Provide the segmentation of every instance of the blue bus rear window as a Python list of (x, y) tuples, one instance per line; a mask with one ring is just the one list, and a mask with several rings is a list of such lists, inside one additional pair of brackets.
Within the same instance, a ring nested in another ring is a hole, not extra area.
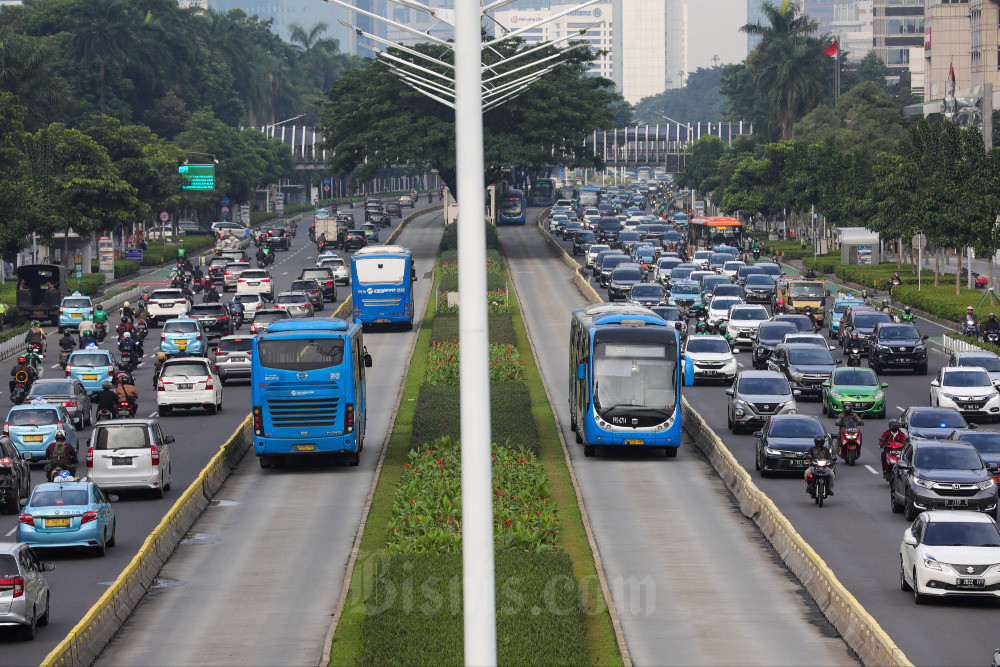
[(295, 371), (306, 371), (338, 366), (344, 362), (345, 343), (343, 339), (287, 339), (263, 340), (258, 343), (258, 358), (261, 366), (273, 369)]

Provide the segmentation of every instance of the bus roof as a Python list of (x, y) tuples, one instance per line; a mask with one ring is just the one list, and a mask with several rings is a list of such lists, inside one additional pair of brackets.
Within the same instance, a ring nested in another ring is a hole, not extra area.
[(725, 217), (707, 218), (700, 217), (690, 220), (691, 224), (702, 225), (706, 225), (712, 227), (735, 227), (742, 226), (742, 222), (737, 219)]
[(368, 255), (376, 255), (387, 254), (391, 255), (404, 254), (410, 254), (410, 249), (395, 245), (377, 245), (375, 246), (367, 246), (360, 249), (354, 253), (353, 257)]
[(299, 333), (312, 331), (319, 332), (343, 332), (348, 330), (353, 324), (339, 318), (300, 318), (275, 322), (269, 325), (265, 333)]

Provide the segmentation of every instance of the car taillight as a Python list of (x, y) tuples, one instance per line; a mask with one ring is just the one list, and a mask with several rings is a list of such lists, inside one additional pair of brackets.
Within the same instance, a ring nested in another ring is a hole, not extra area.
[(262, 282), (270, 282), (270, 278), (264, 278), (263, 277)]
[(202, 336), (199, 332), (196, 337), (196, 340), (201, 340), (202, 338)]
[(319, 290), (312, 290), (311, 293), (314, 294), (318, 294), (319, 292)]
[(0, 467), (3, 467), (8, 468), (12, 467), (12, 462), (10, 458), (9, 457), (5, 457), (1, 459), (0, 460)]
[(71, 366), (70, 364), (67, 364), (65, 368), (66, 376), (68, 377), (70, 376)]
[(216, 356), (223, 356), (228, 354), (228, 352), (226, 351), (221, 350), (221, 348), (217, 348), (215, 351)]
[(228, 315), (220, 315), (222, 316), (218, 316), (217, 319), (220, 320), (228, 321), (229, 317)]
[(77, 407), (77, 401), (66, 401), (63, 403), (64, 407)]
[(114, 366), (113, 364), (109, 364), (108, 369), (109, 374), (113, 374), (114, 372)]
[(0, 579), (0, 587), (3, 587), (2, 591), (12, 589), (14, 598), (21, 597), (24, 593), (24, 577), (16, 576), (4, 579)]
[(165, 334), (161, 332), (161, 343), (164, 342), (165, 342)]
[(164, 380), (158, 378), (157, 383), (157, 391), (165, 391), (165, 384)]
[(174, 302), (178, 305), (186, 305), (187, 301), (185, 300), (178, 300)]
[(252, 408), (254, 431), (255, 435), (261, 436), (263, 435), (262, 416), (261, 408), (256, 406)]
[(155, 445), (151, 445), (151, 463), (155, 466), (159, 465), (160, 461), (160, 454), (158, 449)]
[(94, 456), (94, 452), (93, 447), (89, 447), (87, 452), (86, 459), (86, 468), (92, 468), (93, 466)]
[(65, 314), (64, 313), (64, 309), (61, 307), (60, 306), (59, 313), (61, 315)]
[(224, 274), (225, 276), (229, 276), (233, 274), (227, 270)]
[(24, 513), (19, 515), (19, 522), (28, 525), (34, 525), (34, 520), (32, 515)]
[(353, 432), (354, 428), (354, 411), (353, 404), (348, 403), (345, 407), (345, 432), (349, 433)]
[(330, 280), (325, 283), (325, 286), (331, 286), (334, 284), (334, 280)]
[(96, 521), (98, 517), (98, 512), (94, 510), (83, 512), (81, 520), (81, 525), (92, 521)]

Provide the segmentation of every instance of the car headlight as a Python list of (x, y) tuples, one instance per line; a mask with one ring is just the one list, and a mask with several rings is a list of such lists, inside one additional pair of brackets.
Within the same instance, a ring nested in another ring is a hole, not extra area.
[(991, 478), (983, 481), (976, 484), (976, 488), (982, 490), (986, 490), (992, 488), (995, 484), (994, 480)]
[(842, 400), (846, 397), (839, 392), (831, 389), (829, 393), (830, 396), (835, 399), (840, 400)]
[(934, 558), (928, 554), (923, 554), (923, 564), (925, 568), (937, 570), (942, 570), (940, 563)]
[(939, 396), (942, 398), (945, 398), (953, 401), (958, 399), (959, 397), (953, 394), (948, 393), (944, 392), (941, 392)]
[(877, 345), (876, 346), (876, 350), (882, 352), (887, 352), (891, 351), (890, 347), (885, 345), (879, 344)]
[(934, 487), (936, 483), (932, 481), (923, 479), (918, 477), (913, 478), (914, 483), (921, 487), (930, 489)]
[(779, 450), (772, 449), (766, 446), (764, 448), (764, 453), (769, 456), (781, 456), (782, 452)]

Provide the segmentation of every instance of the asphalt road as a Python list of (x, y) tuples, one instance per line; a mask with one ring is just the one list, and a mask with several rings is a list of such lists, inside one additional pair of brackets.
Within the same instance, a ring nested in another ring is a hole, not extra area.
[[(852, 468), (842, 463), (837, 470), (836, 496), (828, 500), (826, 506), (819, 510), (805, 492), (799, 475), (763, 479), (754, 469), (754, 436), (731, 434), (727, 427), (725, 386), (701, 385), (684, 389), (689, 400), (726, 443), (757, 484), (766, 493), (912, 661), (920, 665), (989, 665), (995, 647), (1000, 646), (1000, 603), (984, 600), (950, 599), (916, 607), (912, 595), (899, 590), (899, 546), (908, 523), (889, 509), (888, 486), (881, 478), (877, 441), (890, 419), (899, 416), (906, 407), (929, 405), (929, 382), (948, 358), (947, 352), (933, 340), (940, 340), (944, 327), (918, 317), (917, 325), (922, 334), (930, 335), (928, 376), (917, 376), (908, 371), (886, 371), (879, 377), (890, 384), (887, 390), (887, 419), (867, 419), (862, 430), (864, 447), (858, 465)], [(812, 398), (798, 400), (799, 413), (817, 415), (832, 433), (835, 429), (832, 418), (822, 416), (821, 404)], [(741, 354), (740, 367), (751, 368), (749, 354)], [(983, 423), (980, 429), (998, 429), (996, 425)], [(592, 282), (599, 293), (606, 297), (608, 293)], [(572, 245), (561, 243), (570, 253)], [(564, 265), (551, 259), (561, 270)]]
[(725, 486), (691, 442), (686, 440), (676, 460), (654, 452), (622, 452), (585, 459), (581, 446), (576, 445), (568, 423), (567, 354), (570, 310), (589, 304), (572, 282), (572, 274), (553, 254), (530, 225), (525, 228), (501, 228), (500, 233), (511, 274), (521, 300), (526, 323), (570, 453), (632, 660), (637, 665), (714, 665), (731, 663), (769, 665), (824, 665), (856, 663), (856, 659), (757, 531), (739, 512)]
[[(366, 444), (359, 467), (295, 466), (263, 471), (250, 453), (217, 494), (218, 504), (207, 509), (162, 569), (157, 583), (96, 663), (107, 665), (280, 665), (301, 665), (318, 663), (383, 442), (389, 430), (405, 367), (417, 330), (365, 332), (365, 343), (375, 362), (367, 374), (369, 405)], [(425, 304), (432, 284), (429, 278), (442, 230), (440, 212), (418, 216), (400, 235), (398, 243), (412, 249), (417, 268), (415, 303)], [(316, 249), (308, 247), (297, 262), (313, 261)]]
[[(122, 492), (114, 507), (118, 522), (116, 546), (109, 549), (105, 558), (96, 558), (69, 550), (42, 551), (42, 558), (56, 563), (56, 571), (46, 573), (52, 592), (51, 623), (40, 629), (34, 642), (23, 642), (10, 630), (0, 629), (0, 663), (8, 665), (37, 665), (65, 636), (117, 577), (179, 495), (193, 480), (248, 413), (250, 394), (248, 383), (234, 382), (226, 384), (223, 393), (224, 409), (214, 417), (197, 410), (181, 410), (159, 420), (165, 433), (177, 439), (171, 446), (172, 488), (161, 501), (140, 493)], [(293, 238), (290, 251), (278, 251), (275, 263), (270, 270), (276, 282), (276, 292), (286, 289), (304, 267), (315, 264), (316, 249), (308, 240), (307, 231), (311, 220), (307, 218), (299, 226), (299, 234)], [(160, 330), (155, 327), (146, 338), (144, 361), (133, 374), (140, 394), (138, 415), (156, 416), (156, 407), (152, 387), (152, 373)], [(64, 375), (58, 364), (57, 333), (51, 341), (42, 378), (60, 377)], [(0, 516), (0, 540), (13, 540), (18, 516)], [(329, 315), (349, 294), (349, 287), (338, 286), (338, 303), (327, 303), (321, 314)], [(91, 428), (80, 431), (81, 448), (79, 470), (86, 471), (83, 460)], [(11, 405), (8, 393), (0, 391), (0, 410), (5, 416)], [(44, 481), (44, 470), (35, 467), (32, 472), (33, 485)], [(7, 377), (15, 361), (12, 357), (1, 365), (0, 375)], [(386, 238), (391, 230), (380, 231), (381, 238)], [(240, 329), (249, 336), (249, 323)], [(110, 336), (103, 347), (114, 346)], [(256, 466), (256, 458), (251, 456), (246, 460)], [(234, 293), (230, 292), (223, 296), (228, 302)], [(370, 441), (381, 442), (376, 435)], [(368, 462), (376, 455), (369, 453)]]

